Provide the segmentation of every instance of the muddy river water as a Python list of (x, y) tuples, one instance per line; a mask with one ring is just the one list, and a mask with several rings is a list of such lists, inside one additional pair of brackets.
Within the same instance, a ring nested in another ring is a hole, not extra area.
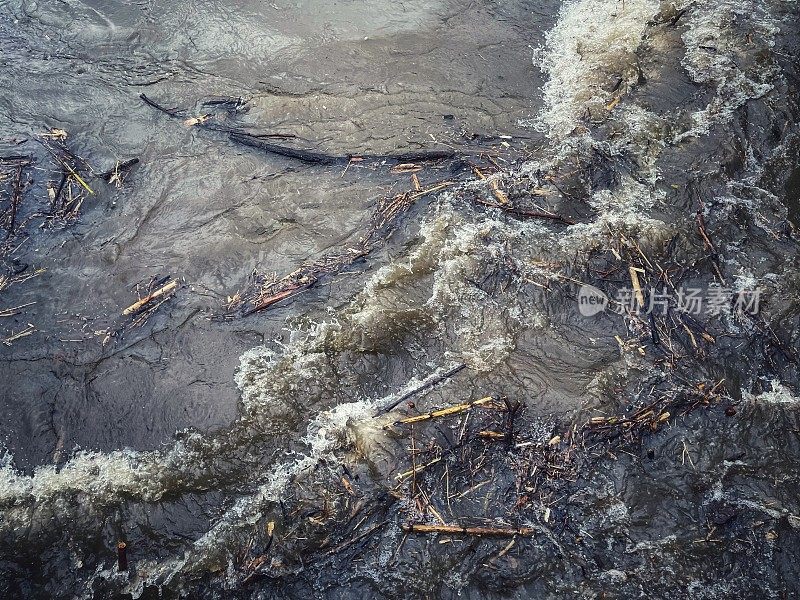
[[(10, 598), (613, 597), (792, 597), (800, 592), (800, 431), (797, 360), (800, 353), (798, 7), (794, 0), (355, 1), (0, 1), (0, 570), (0, 595)], [(232, 310), (258, 286), (361, 244), (390, 198), (412, 199), (370, 252), (264, 311)], [(323, 164), (235, 143), (231, 130), (343, 158), (346, 164)], [(171, 279), (179, 283), (173, 295), (130, 318), (122, 310)], [(398, 167), (393, 154), (444, 149), (453, 156)], [(442, 416), (430, 412), (492, 396), (495, 400)], [(698, 290), (704, 304), (686, 305), (686, 290)], [(416, 525), (462, 529), (420, 533)]]

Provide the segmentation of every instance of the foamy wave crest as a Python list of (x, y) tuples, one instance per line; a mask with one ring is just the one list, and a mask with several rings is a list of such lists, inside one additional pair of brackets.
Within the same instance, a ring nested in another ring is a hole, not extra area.
[[(220, 536), (235, 523), (250, 523), (257, 507), (278, 499), (285, 486), (324, 456), (348, 442), (343, 434), (347, 423), (371, 418), (371, 411), (396, 397), (392, 394), (380, 401), (365, 399), (345, 403), (335, 363), (345, 353), (365, 354), (380, 351), (399, 320), (418, 314), (407, 321), (430, 341), (431, 363), (419, 365), (422, 372), (437, 374), (436, 355), (441, 369), (462, 362), (475, 372), (493, 370), (513, 350), (517, 333), (537, 320), (529, 312), (523, 322), (521, 301), (513, 293), (498, 297), (472, 283), (516, 261), (520, 273), (529, 269), (523, 249), (533, 250), (525, 229), (478, 212), (460, 211), (448, 199), (421, 225), (420, 241), (406, 259), (380, 269), (350, 303), (325, 322), (315, 324), (282, 346), (254, 348), (242, 355), (236, 381), (242, 393), (242, 413), (234, 424), (219, 434), (187, 433), (168, 450), (147, 452), (121, 451), (108, 453), (78, 452), (62, 466), (42, 466), (29, 476), (17, 471), (8, 455), (0, 466), (0, 503), (5, 509), (2, 530), (12, 532), (35, 520), (70, 510), (61, 500), (72, 497), (86, 500), (86, 506), (99, 509), (127, 502), (152, 502), (187, 492), (208, 489), (219, 479), (259, 485), (258, 492), (239, 501), (214, 529)], [(321, 411), (308, 422), (306, 435), (300, 442), (307, 449), (286, 460), (279, 459), (266, 474), (243, 468), (242, 472), (220, 474), (233, 450), (259, 443), (288, 429), (290, 420), (311, 410)], [(422, 383), (412, 378), (406, 387)]]
[[(216, 443), (196, 433), (186, 435), (167, 452), (139, 452), (124, 450), (107, 453), (80, 451), (63, 465), (47, 465), (38, 467), (31, 476), (23, 475), (14, 468), (12, 457), (8, 453), (0, 463), (0, 506), (10, 508), (40, 505), (53, 501), (57, 497), (67, 495), (81, 495), (91, 499), (100, 506), (119, 503), (125, 497), (148, 501), (158, 501), (168, 490), (178, 490), (197, 484), (196, 474), (206, 463), (203, 457), (213, 450)], [(8, 524), (10, 520), (7, 510), (3, 524)]]
[(744, 394), (744, 398), (755, 405), (763, 404), (774, 405), (780, 405), (794, 408), (800, 406), (800, 397), (791, 389), (784, 385), (779, 380), (775, 379), (770, 382), (770, 390), (761, 393), (756, 395), (748, 393)]
[[(727, 121), (733, 116), (734, 112), (749, 100), (762, 97), (773, 89), (773, 80), (780, 75), (772, 60), (758, 60), (757, 51), (770, 50), (774, 45), (774, 36), (779, 30), (765, 3), (753, 0), (745, 1), (718, 0), (714, 2), (685, 2), (680, 8), (687, 11), (687, 26), (683, 39), (686, 49), (683, 65), (694, 81), (715, 87), (715, 94), (707, 106), (691, 115), (692, 127), (676, 136), (675, 141), (706, 134), (714, 124)], [(749, 31), (747, 39), (742, 39), (742, 31)]]
[(541, 69), (549, 76), (543, 90), (545, 106), (539, 121), (552, 140), (561, 142), (574, 133), (588, 109), (594, 106), (606, 106), (612, 99), (614, 89), (634, 82), (638, 77), (635, 53), (643, 39), (649, 19), (655, 14), (659, 7), (659, 2), (655, 0), (579, 0), (566, 2), (561, 9), (558, 22), (546, 36), (546, 47), (541, 59)]

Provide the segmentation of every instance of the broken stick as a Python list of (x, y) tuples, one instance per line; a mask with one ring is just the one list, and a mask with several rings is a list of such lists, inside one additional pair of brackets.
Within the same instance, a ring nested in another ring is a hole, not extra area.
[(469, 403), (465, 403), (419, 415), (402, 419), (396, 422), (400, 424), (409, 424), (427, 420), (439, 417), (447, 416), (460, 413), (471, 409), (476, 406), (484, 405), (492, 402), (496, 400), (493, 396), (488, 396)]
[(409, 533), (440, 533), (460, 535), (491, 536), (514, 536), (518, 535), (527, 536), (533, 535), (534, 531), (532, 528), (504, 528), (482, 527), (467, 527), (455, 525), (432, 525), (408, 523), (403, 523), (400, 528)]
[(423, 150), (389, 154), (357, 154), (337, 155), (311, 150), (303, 149), (272, 143), (254, 135), (236, 131), (231, 131), (228, 136), (232, 141), (265, 151), (265, 152), (299, 160), (307, 163), (329, 165), (348, 165), (352, 162), (368, 161), (372, 162), (395, 161), (402, 164), (431, 161), (437, 161), (452, 158), (457, 154), (455, 150)]
[(404, 394), (394, 401), (379, 410), (373, 417), (377, 417), (389, 412), (405, 401), (417, 394), (424, 391), (449, 378), (466, 368), (466, 364), (461, 363), (441, 374), (431, 376), (420, 385), (412, 390)]
[(129, 315), (138, 311), (144, 306), (154, 300), (171, 292), (177, 288), (178, 282), (174, 280), (165, 285), (126, 308), (123, 312), (123, 315)]

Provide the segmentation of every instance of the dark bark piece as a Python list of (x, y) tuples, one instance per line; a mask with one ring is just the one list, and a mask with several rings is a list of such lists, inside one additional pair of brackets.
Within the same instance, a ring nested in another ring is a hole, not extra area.
[[(299, 160), (305, 163), (327, 165), (345, 165), (352, 161), (361, 161), (380, 162), (385, 161), (408, 162), (429, 162), (449, 159), (457, 156), (458, 152), (452, 149), (415, 150), (411, 151), (385, 154), (363, 154), (353, 153), (341, 155), (331, 154), (314, 150), (304, 149), (268, 142), (264, 138), (289, 138), (294, 136), (287, 134), (250, 134), (231, 127), (222, 126), (205, 120), (200, 120), (195, 125), (206, 129), (228, 133), (230, 141), (262, 150), (266, 152)], [(174, 118), (182, 118), (186, 117), (186, 111), (175, 108), (167, 108), (149, 98), (146, 94), (142, 93), (140, 97), (147, 105)], [(203, 104), (210, 105), (218, 104), (225, 106), (222, 102), (213, 100)]]
[(108, 182), (112, 177), (116, 173), (124, 174), (131, 170), (131, 169), (141, 161), (137, 158), (132, 158), (119, 163), (109, 170), (97, 174), (97, 176), (107, 181)]
[(271, 143), (259, 137), (249, 134), (238, 132), (232, 132), (228, 135), (232, 141), (270, 153), (295, 159), (308, 163), (325, 165), (346, 164), (351, 160), (351, 156), (340, 156), (309, 150), (305, 150), (283, 145)]
[(232, 141), (271, 153), (296, 159), (307, 163), (329, 165), (345, 165), (352, 161), (364, 161), (373, 162), (394, 161), (399, 163), (408, 162), (427, 162), (450, 159), (456, 156), (457, 152), (451, 149), (423, 150), (384, 154), (359, 154), (337, 155), (311, 150), (302, 149), (268, 142), (259, 136), (233, 131), (229, 136)]

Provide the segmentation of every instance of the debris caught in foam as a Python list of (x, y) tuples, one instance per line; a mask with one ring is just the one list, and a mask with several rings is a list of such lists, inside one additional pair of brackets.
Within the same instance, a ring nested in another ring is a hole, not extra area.
[[(629, 0), (625, 2), (614, 0), (569, 0), (562, 5), (557, 24), (546, 36), (546, 47), (539, 55), (542, 69), (548, 77), (543, 92), (545, 107), (539, 120), (553, 140), (562, 141), (574, 133), (589, 108), (606, 106), (613, 98), (613, 89), (637, 79), (635, 52), (641, 43), (649, 21), (659, 8), (657, 0)], [(620, 77), (624, 84), (614, 79)]]

